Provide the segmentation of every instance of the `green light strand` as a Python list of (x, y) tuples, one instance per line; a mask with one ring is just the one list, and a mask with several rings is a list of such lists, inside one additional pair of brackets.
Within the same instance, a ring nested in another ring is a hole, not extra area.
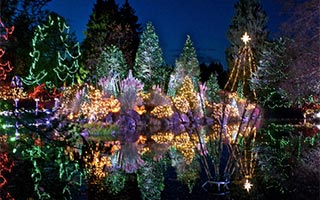
[[(50, 15), (48, 18), (47, 24), (40, 25), (36, 28), (32, 42), (32, 46), (33, 50), (29, 54), (33, 61), (31, 66), (29, 69), (29, 73), (24, 79), (22, 76), (22, 81), (27, 85), (36, 85), (42, 83), (55, 81), (55, 76), (59, 80), (63, 82), (70, 80), (73, 85), (76, 75), (79, 70), (78, 58), (80, 57), (80, 46), (78, 42), (72, 42), (72, 37), (70, 41), (69, 29), (70, 29), (60, 17), (54, 18)], [(56, 39), (60, 41), (52, 41), (56, 38), (52, 38), (52, 34), (50, 34), (54, 28), (58, 28), (58, 35)], [(52, 50), (53, 47), (48, 46), (48, 44), (52, 43), (54, 42), (55, 47), (60, 50)], [(51, 52), (50, 54), (49, 50), (42, 52), (39, 51), (40, 48), (44, 49), (43, 45), (45, 45), (45, 48), (49, 48)], [(49, 63), (56, 63), (51, 66), (47, 66)]]
[(41, 149), (41, 147), (37, 146), (32, 146), (31, 149), (26, 149), (21, 153), (24, 155), (28, 158), (29, 158), (33, 165), (32, 173), (31, 177), (33, 178), (34, 182), (34, 190), (36, 193), (39, 199), (45, 200), (46, 199), (51, 199), (51, 196), (43, 190), (43, 189), (40, 185), (40, 183), (42, 179), (42, 174), (39, 166), (37, 160), (40, 158), (45, 158), (46, 156), (46, 155)]
[[(71, 195), (70, 186), (70, 185), (79, 186), (82, 184), (82, 173), (79, 171), (81, 170), (78, 163), (77, 162), (73, 162), (68, 158), (64, 152), (64, 147), (60, 147), (56, 149), (56, 152), (58, 152), (57, 159), (56, 157), (55, 162), (59, 167), (59, 179), (62, 181), (66, 181), (67, 183), (64, 187), (62, 191), (63, 194), (69, 196)], [(75, 179), (78, 178), (78, 180)], [(76, 176), (79, 175), (78, 177)]]

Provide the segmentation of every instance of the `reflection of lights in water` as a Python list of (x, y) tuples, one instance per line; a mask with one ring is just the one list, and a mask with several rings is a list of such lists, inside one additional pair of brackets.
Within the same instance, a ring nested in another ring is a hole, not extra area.
[(315, 117), (317, 118), (316, 121), (317, 119), (317, 124), (315, 125), (320, 131), (320, 110), (319, 112), (315, 114)]
[(315, 114), (315, 117), (320, 119), (320, 110), (319, 112)]
[(317, 117), (316, 122), (318, 124), (314, 125), (320, 130), (320, 110), (319, 112), (315, 114), (316, 119)]
[(247, 191), (248, 193), (249, 191), (253, 185), (253, 184), (250, 183), (248, 179), (247, 178), (244, 184), (244, 187)]

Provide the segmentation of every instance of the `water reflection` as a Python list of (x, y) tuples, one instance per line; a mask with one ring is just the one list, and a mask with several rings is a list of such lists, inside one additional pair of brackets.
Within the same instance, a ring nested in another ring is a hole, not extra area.
[[(59, 194), (51, 187), (52, 183), (61, 186), (57, 191), (64, 191), (63, 197), (70, 196), (74, 188), (84, 187), (86, 191), (93, 187), (99, 188), (96, 192), (106, 191), (121, 192), (126, 187), (125, 182), (131, 174), (137, 176), (138, 184), (142, 191), (160, 195), (164, 188), (165, 172), (171, 167), (176, 175), (175, 179), (186, 184), (191, 192), (196, 185), (200, 184), (201, 191), (217, 195), (228, 195), (232, 189), (232, 183), (241, 183), (241, 189), (248, 193), (259, 188), (254, 182), (256, 171), (261, 165), (257, 166), (257, 162), (264, 162), (270, 154), (271, 150), (275, 153), (278, 147), (282, 151), (279, 155), (287, 156), (288, 152), (296, 143), (284, 136), (297, 134), (300, 147), (304, 139), (318, 134), (319, 113), (315, 114), (298, 124), (283, 123), (286, 127), (275, 125), (267, 126), (275, 122), (269, 121), (262, 122), (262, 114), (258, 105), (232, 95), (226, 98), (220, 103), (203, 102), (202, 106), (195, 106), (196, 96), (189, 95), (189, 101), (180, 97), (173, 101), (158, 91), (148, 95), (140, 94), (130, 98), (134, 99), (133, 103), (126, 100), (125, 104), (127, 109), (121, 109), (121, 102), (112, 96), (106, 97), (102, 96), (96, 89), (88, 87), (73, 92), (71, 101), (64, 100), (60, 108), (52, 112), (44, 109), (37, 111), (36, 116), (33, 109), (18, 109), (16, 104), (14, 108), (15, 112), (8, 112), (4, 118), (11, 123), (5, 134), (1, 135), (0, 144), (2, 169), (0, 175), (0, 190), (10, 186), (10, 178), (14, 159), (29, 163), (30, 170), (28, 175), (33, 178), (32, 183), (37, 197), (46, 197)], [(20, 133), (18, 143), (9, 142), (17, 129)], [(80, 100), (86, 89), (90, 100)], [(24, 105), (22, 99), (18, 105)], [(17, 119), (19, 126), (15, 126)], [(103, 104), (103, 109), (98, 108)], [(15, 151), (20, 153), (10, 154)], [(51, 123), (47, 123), (49, 118)], [(265, 130), (260, 132), (261, 128)]]

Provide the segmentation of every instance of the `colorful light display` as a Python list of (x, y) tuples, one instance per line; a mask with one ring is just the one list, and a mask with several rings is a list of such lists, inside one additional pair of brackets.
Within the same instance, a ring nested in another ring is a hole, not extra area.
[[(27, 85), (34, 85), (46, 84), (48, 88), (61, 87), (64, 83), (75, 84), (75, 76), (79, 69), (78, 58), (81, 56), (79, 43), (74, 43), (70, 42), (69, 26), (59, 17), (50, 15), (48, 18), (47, 23), (37, 27), (34, 33), (34, 37), (32, 40), (32, 52), (30, 52), (33, 62), (29, 69), (29, 74), (21, 80)], [(40, 48), (44, 52), (39, 51)], [(58, 85), (57, 78), (59, 81), (59, 85)]]
[(232, 70), (231, 70), (229, 78), (224, 88), (232, 92), (233, 92), (237, 91), (237, 87), (241, 87), (241, 89), (244, 93), (245, 96), (249, 98), (254, 98), (256, 97), (255, 90), (253, 90), (250, 86), (250, 79), (251, 79), (254, 72), (256, 72), (257, 68), (252, 50), (249, 44), (249, 42), (251, 39), (247, 33), (246, 31), (245, 33), (241, 39), (244, 43), (245, 45), (239, 49), (238, 55), (234, 62)]

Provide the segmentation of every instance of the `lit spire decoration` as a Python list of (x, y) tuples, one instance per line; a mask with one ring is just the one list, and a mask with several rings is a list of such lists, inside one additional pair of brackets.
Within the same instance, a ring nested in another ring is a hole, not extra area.
[(244, 47), (243, 45), (239, 50), (238, 55), (235, 60), (228, 80), (224, 88), (225, 89), (230, 91), (233, 92), (237, 91), (239, 82), (241, 82), (240, 87), (242, 87), (242, 90), (245, 96), (251, 98), (255, 99), (256, 95), (255, 90), (251, 88), (250, 83), (252, 76), (252, 75), (257, 69), (257, 67), (255, 63), (253, 53), (251, 48), (249, 44), (249, 42), (251, 39), (247, 32), (245, 32), (241, 39), (244, 43)]
[(81, 56), (79, 43), (74, 41), (69, 32), (70, 27), (66, 25), (64, 20), (57, 16), (49, 16), (46, 24), (37, 27), (34, 34), (34, 38), (32, 40), (32, 44), (33, 50), (30, 52), (33, 62), (29, 70), (29, 74), (21, 80), (28, 85), (38, 85), (44, 82), (47, 86), (52, 87), (62, 86), (65, 83), (73, 84), (74, 82), (75, 76), (79, 69), (78, 58)]
[(9, 36), (10, 35), (12, 34), (14, 30), (14, 26), (13, 26), (9, 28), (5, 27), (4, 23), (2, 21), (0, 17), (0, 45), (1, 43), (0, 50), (0, 80), (5, 80), (7, 76), (8, 73), (12, 71), (13, 67), (11, 65), (9, 61), (5, 61), (2, 57), (3, 57), (5, 53), (5, 48), (1, 45), (3, 45), (3, 40), (6, 41), (8, 40)]

